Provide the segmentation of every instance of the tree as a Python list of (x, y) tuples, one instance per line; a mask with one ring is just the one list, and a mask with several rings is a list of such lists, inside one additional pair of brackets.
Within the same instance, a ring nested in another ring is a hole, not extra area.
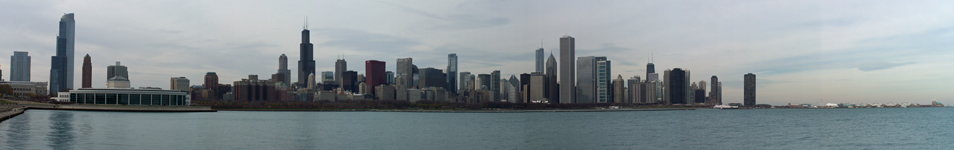
[(11, 95), (13, 94), (13, 90), (11, 85), (7, 84), (2, 84), (4, 85), (0, 85), (0, 94), (2, 94), (2, 96)]

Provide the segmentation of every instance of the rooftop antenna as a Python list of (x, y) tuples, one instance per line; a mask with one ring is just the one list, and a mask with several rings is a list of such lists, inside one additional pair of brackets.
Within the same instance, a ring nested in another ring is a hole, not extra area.
[(303, 29), (307, 29), (308, 27), (308, 20), (306, 15), (304, 19), (305, 19), (305, 20), (304, 24)]

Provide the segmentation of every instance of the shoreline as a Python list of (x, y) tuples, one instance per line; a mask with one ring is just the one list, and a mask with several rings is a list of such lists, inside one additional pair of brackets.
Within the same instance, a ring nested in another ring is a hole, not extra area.
[(438, 110), (416, 109), (336, 109), (332, 110), (326, 109), (220, 109), (222, 111), (268, 111), (281, 112), (285, 111), (308, 112), (408, 112), (431, 113), (524, 113), (547, 112), (610, 112), (633, 111), (663, 111), (686, 110), (696, 110), (696, 108), (655, 108), (633, 109), (544, 109), (522, 110), (510, 110), (506, 109), (500, 110)]

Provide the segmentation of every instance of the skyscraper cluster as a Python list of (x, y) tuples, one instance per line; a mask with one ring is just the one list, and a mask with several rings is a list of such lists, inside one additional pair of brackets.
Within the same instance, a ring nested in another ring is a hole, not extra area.
[[(657, 73), (651, 55), (644, 77), (616, 75), (612, 74), (612, 62), (607, 56), (575, 56), (575, 37), (566, 35), (559, 38), (559, 58), (551, 54), (546, 58), (543, 46), (534, 49), (534, 72), (505, 74), (498, 70), (483, 73), (463, 71), (459, 68), (459, 58), (457, 53), (447, 54), (447, 66), (417, 66), (411, 57), (397, 58), (394, 64), (394, 71), (387, 71), (386, 62), (377, 60), (366, 60), (364, 74), (348, 69), (347, 62), (342, 56), (335, 60), (333, 71), (317, 72), (314, 47), (310, 40), (310, 32), (306, 23), (302, 30), (296, 82), (291, 81), (292, 71), (288, 69), (288, 56), (280, 54), (276, 73), (271, 75), (271, 79), (260, 80), (257, 75), (251, 75), (231, 85), (219, 83), (216, 72), (207, 72), (202, 87), (188, 87), (188, 79), (181, 77), (171, 77), (170, 89), (192, 92), (194, 96), (214, 100), (296, 100), (300, 101), (385, 100), (417, 101), (421, 100), (472, 103), (494, 102), (567, 104), (574, 103), (676, 104), (683, 105), (708, 104), (722, 104), (722, 84), (715, 75), (708, 81), (691, 82), (689, 70), (681, 68), (665, 69), (661, 75)], [(55, 93), (73, 88), (73, 53), (75, 20), (70, 12), (61, 18), (57, 38), (56, 55), (52, 57), (50, 74), (49, 91)], [(11, 58), (11, 81), (29, 81), (30, 56), (25, 52), (16, 51)], [(129, 87), (129, 76), (126, 67), (117, 63), (107, 67), (107, 87)], [(755, 74), (745, 74), (745, 106), (755, 105)], [(92, 58), (87, 54), (83, 59), (82, 88), (91, 88)]]

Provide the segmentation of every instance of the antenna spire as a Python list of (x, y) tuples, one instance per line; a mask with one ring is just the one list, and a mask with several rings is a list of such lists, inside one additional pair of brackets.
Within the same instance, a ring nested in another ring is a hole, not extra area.
[(306, 15), (304, 19), (305, 21), (304, 22), (303, 29), (307, 29), (308, 27), (308, 20)]

